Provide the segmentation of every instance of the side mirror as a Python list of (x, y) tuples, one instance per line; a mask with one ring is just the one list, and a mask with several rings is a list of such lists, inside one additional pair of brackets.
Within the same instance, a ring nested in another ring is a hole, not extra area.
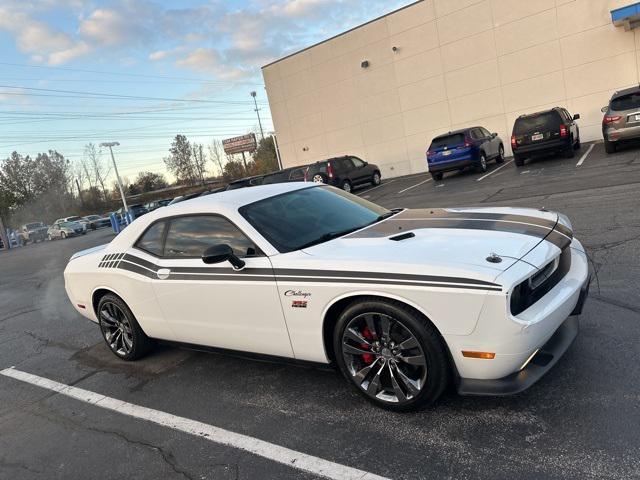
[(608, 105), (603, 107), (602, 106), (601, 111), (602, 113), (606, 113), (608, 109)]
[(205, 264), (212, 264), (221, 263), (225, 261), (229, 261), (235, 270), (240, 270), (245, 267), (245, 262), (234, 254), (232, 248), (227, 244), (217, 244), (219, 245), (214, 245), (206, 249), (202, 255), (202, 259)]
[(499, 135), (495, 132), (491, 134), (491, 138), (495, 138)]
[(580, 119), (580, 114), (574, 114), (573, 116), (573, 120), (577, 120)]

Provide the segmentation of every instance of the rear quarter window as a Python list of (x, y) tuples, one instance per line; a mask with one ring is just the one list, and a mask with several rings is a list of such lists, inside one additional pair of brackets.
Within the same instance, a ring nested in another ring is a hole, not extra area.
[(640, 109), (640, 92), (639, 92), (629, 94), (616, 98), (611, 101), (611, 109), (615, 111), (629, 110), (634, 109)]
[(557, 112), (553, 111), (528, 116), (517, 119), (514, 125), (514, 134), (519, 135), (532, 133), (538, 131), (557, 130), (560, 128), (561, 118)]
[(135, 244), (137, 248), (159, 257), (163, 255), (163, 237), (166, 225), (166, 221), (161, 221), (150, 226)]

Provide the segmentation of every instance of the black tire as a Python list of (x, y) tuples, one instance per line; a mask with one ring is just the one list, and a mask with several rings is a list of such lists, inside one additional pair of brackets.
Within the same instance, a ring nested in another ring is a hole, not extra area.
[[(133, 361), (143, 357), (153, 348), (155, 342), (144, 333), (134, 316), (124, 301), (114, 294), (106, 294), (99, 301), (97, 312), (101, 332), (108, 347), (116, 357), (126, 361)], [(110, 316), (109, 320), (106, 315)]]
[(437, 181), (441, 181), (443, 178), (443, 173), (441, 172), (437, 172), (439, 173), (431, 173), (433, 180)]
[[(333, 344), (337, 365), (345, 377), (355, 389), (375, 405), (394, 411), (410, 411), (426, 406), (436, 401), (450, 381), (450, 367), (446, 347), (439, 333), (427, 319), (410, 308), (398, 302), (374, 297), (365, 298), (355, 301), (342, 312), (335, 326)], [(385, 336), (385, 322), (389, 322), (388, 336)], [(357, 343), (363, 338), (370, 344)]]
[(377, 171), (373, 173), (372, 180), (371, 182), (373, 186), (377, 186), (380, 185), (381, 181), (381, 177), (380, 172)]
[(514, 154), (514, 162), (517, 168), (518, 167), (522, 167), (524, 164), (524, 158), (516, 154)]
[(565, 149), (564, 156), (569, 159), (572, 158), (574, 158), (575, 154), (575, 150), (573, 146), (573, 139), (571, 139), (569, 146)]
[(496, 164), (501, 164), (503, 163), (505, 159), (504, 154), (504, 148), (502, 144), (499, 147), (498, 154), (495, 160), (496, 162)]
[(349, 193), (351, 193), (353, 189), (351, 182), (348, 180), (343, 180), (341, 184), (341, 189), (346, 192)]
[(608, 154), (615, 153), (617, 149), (616, 143), (608, 141), (605, 137), (604, 142), (605, 152)]
[(581, 148), (581, 144), (580, 137), (578, 137), (578, 138), (575, 144), (574, 143), (574, 148), (575, 150), (579, 150)]
[(487, 171), (487, 160), (486, 155), (484, 152), (480, 152), (480, 153), (477, 164), (476, 163), (476, 168), (478, 172), (483, 173)]

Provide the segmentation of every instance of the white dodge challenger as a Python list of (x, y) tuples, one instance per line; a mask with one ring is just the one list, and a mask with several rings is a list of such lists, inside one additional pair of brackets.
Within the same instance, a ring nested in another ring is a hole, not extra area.
[(520, 392), (533, 384), (556, 363), (578, 334), (577, 317), (587, 296), (590, 276), (584, 247), (573, 237), (571, 224), (565, 216), (544, 210), (513, 208), (411, 209), (388, 210), (330, 186), (289, 183), (227, 191), (161, 208), (136, 220), (109, 244), (74, 254), (65, 269), (65, 287), (75, 310), (98, 324), (108, 347), (122, 360), (138, 360), (159, 340), (324, 363), (335, 363), (357, 390), (377, 405), (396, 410), (408, 410), (433, 402), (452, 381), (461, 395), (504, 395)]

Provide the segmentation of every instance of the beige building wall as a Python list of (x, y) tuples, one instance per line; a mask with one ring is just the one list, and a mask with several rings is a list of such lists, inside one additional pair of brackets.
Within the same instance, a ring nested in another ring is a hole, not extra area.
[[(381, 166), (384, 178), (427, 170), (425, 152), (432, 138), (441, 133), (466, 126), (481, 125), (501, 135), (510, 154), (509, 139), (516, 116), (555, 106), (564, 106), (572, 113), (581, 113), (579, 124), (583, 141), (601, 139), (601, 110), (615, 90), (639, 83), (640, 29), (628, 31), (612, 25), (610, 10), (633, 3), (628, 0), (424, 0), (264, 67), (263, 73), (284, 167), (299, 165), (342, 154), (354, 154)], [(365, 59), (371, 65), (365, 69), (360, 66)]]

